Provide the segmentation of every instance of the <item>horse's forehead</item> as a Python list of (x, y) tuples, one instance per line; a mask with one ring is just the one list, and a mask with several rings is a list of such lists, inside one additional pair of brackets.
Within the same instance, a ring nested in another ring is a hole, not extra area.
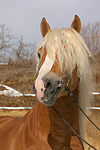
[(40, 64), (38, 64), (39, 66), (39, 76), (41, 76), (42, 77), (50, 71), (54, 63), (54, 60), (50, 59), (49, 55), (48, 54), (45, 46), (41, 47), (38, 51), (41, 55), (41, 57)]
[(49, 59), (48, 55), (46, 55), (45, 60), (42, 65), (40, 69), (39, 74), (41, 74), (43, 76), (48, 73), (51, 69), (54, 63), (55, 62), (52, 62), (50, 58)]

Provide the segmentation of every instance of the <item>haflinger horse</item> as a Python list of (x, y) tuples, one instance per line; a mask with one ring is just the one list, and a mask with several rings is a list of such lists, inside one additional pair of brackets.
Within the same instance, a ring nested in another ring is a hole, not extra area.
[(81, 29), (81, 22), (78, 16), (76, 14), (70, 28), (54, 29), (52, 31), (45, 18), (42, 19), (40, 27), (43, 38), (42, 42), (38, 46), (36, 51), (37, 69), (37, 77), (33, 85), (34, 90), (38, 99), (37, 103), (35, 105), (23, 118), (19, 119), (11, 117), (0, 117), (0, 149), (3, 150), (70, 150), (68, 149), (77, 150), (84, 150), (85, 146), (74, 134), (69, 127), (66, 126), (66, 125), (56, 113), (50, 106), (54, 106), (60, 114), (82, 138), (85, 138), (84, 134), (85, 132), (85, 117), (79, 112), (77, 107), (64, 89), (59, 88), (60, 82), (63, 78), (68, 77), (68, 83), (64, 82), (63, 85), (64, 87), (67, 83), (70, 89), (74, 94), (79, 104), (85, 112), (86, 107), (90, 105), (90, 96), (89, 92), (91, 92), (92, 88), (92, 77), (88, 57), (91, 54), (88, 49), (83, 39), (79, 34)]

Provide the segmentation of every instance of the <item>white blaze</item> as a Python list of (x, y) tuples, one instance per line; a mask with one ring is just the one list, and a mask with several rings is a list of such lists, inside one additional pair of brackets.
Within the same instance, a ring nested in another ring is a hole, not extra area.
[(49, 55), (47, 55), (43, 64), (41, 67), (40, 72), (39, 70), (39, 74), (36, 80), (35, 87), (37, 92), (37, 96), (40, 101), (41, 99), (44, 95), (44, 91), (45, 89), (44, 84), (42, 80), (42, 77), (46, 75), (51, 69), (54, 63), (48, 56)]

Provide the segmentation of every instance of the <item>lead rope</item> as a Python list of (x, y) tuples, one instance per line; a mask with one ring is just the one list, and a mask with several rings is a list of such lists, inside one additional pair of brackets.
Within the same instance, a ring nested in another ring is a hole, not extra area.
[(90, 119), (79, 105), (77, 102), (77, 101), (74, 95), (70, 90), (68, 86), (66, 86), (65, 89), (70, 96), (70, 98), (71, 96), (73, 101), (80, 110), (91, 123), (100, 131), (100, 128)]
[(86, 141), (80, 136), (78, 134), (66, 121), (64, 119), (55, 108), (53, 105), (51, 106), (53, 109), (61, 119), (63, 121), (64, 121), (65, 124), (76, 134), (79, 139), (80, 139), (86, 144), (95, 150), (98, 150)]

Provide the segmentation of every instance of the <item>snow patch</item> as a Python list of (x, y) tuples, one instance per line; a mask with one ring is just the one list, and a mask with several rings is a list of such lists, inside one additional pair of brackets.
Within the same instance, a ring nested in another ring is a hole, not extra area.
[(13, 110), (22, 110), (27, 109), (31, 109), (33, 107), (0, 107), (0, 109), (4, 109)]
[(93, 95), (99, 95), (100, 93), (100, 92), (92, 92)]
[(88, 107), (86, 108), (87, 110), (90, 109), (100, 110), (100, 107)]
[(0, 95), (6, 95), (4, 96), (14, 97), (27, 96), (33, 96), (34, 98), (35, 94), (23, 94), (8, 86), (0, 84), (0, 86), (4, 87), (5, 89), (6, 87), (6, 90), (0, 91)]
[(8, 63), (0, 62), (0, 65), (8, 65)]

